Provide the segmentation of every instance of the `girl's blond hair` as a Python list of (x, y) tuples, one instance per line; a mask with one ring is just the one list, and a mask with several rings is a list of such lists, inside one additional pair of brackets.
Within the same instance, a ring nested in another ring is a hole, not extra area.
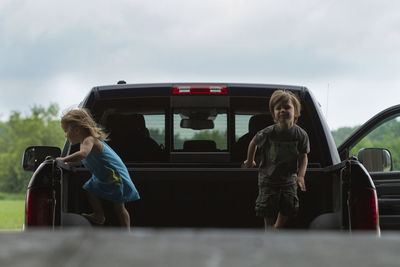
[(274, 113), (274, 109), (276, 105), (282, 102), (285, 102), (290, 100), (294, 107), (295, 114), (294, 115), (294, 120), (295, 124), (297, 122), (301, 112), (301, 106), (300, 102), (295, 94), (290, 91), (286, 90), (276, 90), (271, 96), (269, 103), (269, 107), (272, 117), (276, 123), (276, 119)]
[(73, 109), (68, 111), (62, 116), (61, 120), (61, 124), (67, 125), (71, 127), (79, 127), (84, 129), (88, 131), (90, 135), (96, 138), (105, 140), (105, 141), (109, 140), (108, 135), (105, 131), (102, 126), (101, 126), (96, 123), (88, 110), (84, 108), (80, 108), (78, 109)]

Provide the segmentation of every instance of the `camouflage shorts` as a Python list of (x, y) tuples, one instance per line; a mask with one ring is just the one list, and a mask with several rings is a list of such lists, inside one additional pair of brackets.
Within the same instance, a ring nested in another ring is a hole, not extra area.
[(294, 216), (297, 212), (299, 206), (299, 202), (297, 194), (297, 183), (292, 185), (282, 186), (264, 186), (266, 185), (259, 186), (259, 193), (257, 198), (255, 207), (256, 215), (260, 217), (269, 218), (275, 218), (279, 212), (285, 216)]

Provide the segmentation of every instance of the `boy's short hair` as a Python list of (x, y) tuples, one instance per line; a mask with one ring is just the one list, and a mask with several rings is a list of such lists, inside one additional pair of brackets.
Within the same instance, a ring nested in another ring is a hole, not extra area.
[(276, 120), (274, 116), (274, 109), (277, 104), (281, 102), (285, 102), (290, 100), (294, 107), (295, 112), (295, 116), (294, 121), (296, 123), (301, 112), (301, 106), (300, 102), (297, 97), (294, 93), (288, 90), (276, 90), (271, 96), (269, 103), (269, 108), (274, 121), (276, 121)]

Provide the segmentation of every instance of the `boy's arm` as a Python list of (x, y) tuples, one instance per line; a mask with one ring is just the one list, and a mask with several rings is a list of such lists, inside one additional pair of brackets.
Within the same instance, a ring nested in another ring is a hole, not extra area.
[(298, 155), (299, 169), (297, 177), (297, 182), (300, 187), (301, 191), (306, 191), (305, 182), (304, 178), (305, 176), (306, 171), (308, 162), (308, 157), (306, 153), (305, 153)]
[(82, 159), (86, 158), (91, 151), (93, 147), (94, 143), (94, 138), (90, 136), (90, 137), (85, 138), (83, 142), (82, 142), (80, 146), (80, 150), (70, 155), (65, 157), (60, 157), (56, 159), (62, 161), (67, 164), (81, 161)]
[(256, 166), (256, 164), (254, 160), (256, 151), (257, 150), (257, 146), (253, 140), (252, 140), (249, 145), (248, 148), (247, 158), (243, 163), (242, 167), (247, 168), (251, 168)]

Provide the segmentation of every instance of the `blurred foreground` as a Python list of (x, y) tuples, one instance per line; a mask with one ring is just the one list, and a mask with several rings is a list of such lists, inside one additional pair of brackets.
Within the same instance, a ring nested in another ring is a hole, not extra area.
[(400, 233), (386, 232), (379, 238), (373, 235), (360, 233), (354, 234), (331, 232), (276, 232), (220, 230), (164, 230), (136, 229), (130, 233), (118, 230), (75, 229), (60, 231), (32, 231), (21, 233), (0, 233), (0, 266), (28, 266), (32, 267), (61, 266), (97, 266), (169, 266), (173, 267), (188, 266), (239, 266), (243, 267), (252, 266), (399, 266), (400, 262), (399, 250), (400, 244)]

